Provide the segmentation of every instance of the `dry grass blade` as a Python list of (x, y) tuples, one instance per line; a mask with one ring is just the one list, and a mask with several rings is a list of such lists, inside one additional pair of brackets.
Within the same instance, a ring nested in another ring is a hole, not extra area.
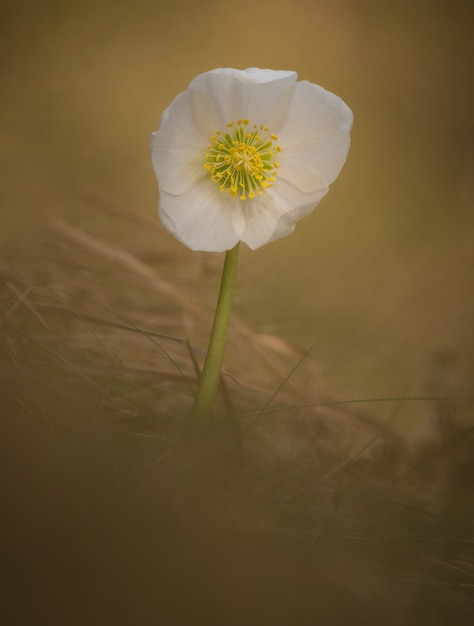
[[(235, 316), (228, 348), (224, 395), (217, 404), (217, 417), (232, 417), (228, 424), (250, 430), (244, 440), (244, 466), (236, 470), (224, 453), (209, 474), (180, 474), (174, 462), (179, 447), (184, 415), (190, 406), (213, 312), (182, 290), (183, 277), (176, 268), (174, 282), (118, 244), (95, 237), (75, 226), (57, 221), (20, 252), (6, 250), (1, 260), (5, 278), (0, 286), (0, 390), (2, 438), (7, 445), (0, 459), (7, 510), (15, 512), (4, 533), (16, 552), (10, 560), (37, 581), (40, 562), (62, 572), (59, 562), (80, 563), (88, 581), (108, 579), (115, 595), (129, 599), (131, 608), (151, 606), (155, 586), (168, 587), (171, 599), (178, 588), (176, 563), (188, 563), (193, 580), (208, 584), (222, 598), (230, 598), (222, 572), (245, 571), (234, 579), (249, 595), (264, 579), (296, 600), (284, 621), (289, 624), (301, 608), (314, 616), (313, 592), (307, 594), (305, 584), (325, 591), (317, 600), (317, 610), (329, 624), (342, 595), (353, 616), (361, 605), (386, 624), (387, 610), (401, 622), (442, 626), (439, 622), (418, 620), (416, 610), (432, 605), (441, 616), (457, 613), (463, 620), (472, 608), (470, 596), (474, 579), (472, 479), (472, 432), (458, 420), (459, 413), (472, 414), (472, 398), (454, 398), (447, 394), (349, 400), (325, 397), (313, 383), (318, 369), (312, 357), (283, 338), (253, 330)], [(397, 431), (397, 423), (407, 412), (418, 420), (425, 414), (444, 425), (446, 434), (428, 447), (410, 451), (405, 433)], [(61, 591), (66, 584), (51, 572), (46, 577)], [(32, 565), (28, 560), (41, 549), (46, 553)], [(195, 564), (212, 563), (204, 574)], [(119, 623), (108, 614), (103, 623)], [(130, 220), (139, 233), (143, 224)], [(18, 493), (26, 504), (18, 508)], [(284, 607), (270, 622), (276, 624)]]

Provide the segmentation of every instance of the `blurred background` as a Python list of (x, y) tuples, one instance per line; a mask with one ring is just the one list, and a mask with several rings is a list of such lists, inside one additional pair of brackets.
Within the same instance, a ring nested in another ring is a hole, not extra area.
[[(168, 624), (218, 623), (234, 624), (300, 623), (316, 612), (325, 624), (466, 624), (474, 611), (472, 535), (474, 319), (474, 189), (472, 8), (467, 0), (267, 0), (226, 3), (213, 0), (18, 1), (2, 6), (0, 30), (0, 401), (3, 413), (0, 488), (6, 604), (2, 608), (9, 624), (151, 624), (159, 614)], [(242, 249), (231, 334), (225, 364), (237, 414), (266, 423), (249, 445), (250, 458), (261, 465), (207, 491), (176, 477), (166, 465), (180, 436), (180, 419), (189, 408), (196, 379), (191, 355), (203, 358), (224, 255), (188, 251), (160, 226), (157, 213), (158, 193), (147, 145), (163, 111), (196, 74), (218, 67), (289, 69), (339, 95), (354, 112), (352, 145), (345, 168), (315, 212), (297, 225), (294, 235), (254, 251)], [(281, 413), (271, 421), (271, 405), (410, 397), (451, 398), (445, 401), (365, 404)]]
[[(100, 204), (114, 204), (152, 220), (156, 219), (157, 191), (148, 151), (149, 135), (157, 126), (162, 111), (196, 74), (215, 67), (265, 67), (297, 70), (300, 78), (318, 83), (341, 96), (353, 110), (355, 118), (350, 155), (343, 172), (315, 213), (298, 226), (294, 235), (255, 252), (245, 250), (241, 263), (235, 309), (250, 326), (279, 334), (311, 351), (320, 368), (319, 386), (342, 397), (365, 397), (419, 393), (438, 353), (449, 353), (457, 363), (453, 384), (463, 386), (473, 370), (474, 257), (472, 76), (473, 42), (470, 3), (446, 0), (390, 3), (373, 0), (279, 0), (231, 4), (204, 0), (87, 2), (16, 2), (4, 7), (1, 30), (2, 86), (1, 113), (1, 238), (20, 241), (59, 214), (92, 234), (123, 245), (127, 250), (172, 255), (180, 266), (193, 266), (196, 256), (167, 235), (132, 238)], [(198, 298), (213, 301), (217, 279), (185, 285)]]

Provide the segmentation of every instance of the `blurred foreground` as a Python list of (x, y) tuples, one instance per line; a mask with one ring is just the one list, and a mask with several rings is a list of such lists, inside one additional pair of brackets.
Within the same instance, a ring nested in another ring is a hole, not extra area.
[[(242, 624), (411, 624), (422, 625), (467, 624), (474, 613), (474, 575), (472, 482), (474, 478), (472, 398), (425, 399), (339, 404), (306, 382), (318, 374), (312, 357), (275, 335), (256, 334), (235, 316), (229, 346), (224, 391), (216, 409), (216, 452), (203, 464), (184, 469), (179, 452), (182, 425), (191, 402), (212, 313), (178, 287), (186, 282), (187, 267), (172, 283), (166, 280), (167, 258), (142, 258), (64, 222), (55, 221), (20, 250), (14, 245), (1, 258), (0, 322), (1, 326), (0, 398), (2, 408), (0, 478), (3, 624), (49, 625)], [(397, 419), (405, 412), (416, 417), (414, 433), (396, 432)], [(121, 213), (132, 234), (153, 227), (130, 214)], [(449, 371), (450, 355), (439, 355), (437, 369)], [(243, 448), (231, 447), (240, 429)], [(203, 263), (199, 272), (216, 271)]]

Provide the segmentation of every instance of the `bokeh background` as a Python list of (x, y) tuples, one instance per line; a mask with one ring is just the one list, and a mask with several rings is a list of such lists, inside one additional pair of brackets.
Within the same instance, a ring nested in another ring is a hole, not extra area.
[[(148, 152), (149, 135), (157, 126), (161, 112), (196, 74), (217, 66), (296, 69), (300, 77), (320, 84), (341, 96), (353, 110), (355, 118), (351, 152), (343, 172), (314, 214), (299, 225), (294, 236), (242, 256), (235, 310), (253, 327), (278, 333), (308, 349), (321, 368), (318, 384), (340, 397), (369, 397), (420, 392), (438, 355), (451, 354), (454, 386), (464, 387), (473, 369), (474, 257), (472, 77), (473, 41), (470, 3), (459, 1), (413, 2), (286, 0), (230, 3), (185, 1), (87, 2), (15, 2), (3, 8), (1, 47), (2, 66), (1, 237), (20, 240), (59, 214), (97, 236), (118, 242), (130, 251), (158, 251), (173, 255), (181, 265), (193, 265), (196, 257), (166, 236), (131, 241), (99, 203), (113, 203), (154, 220), (158, 195)], [(200, 299), (214, 298), (215, 276), (185, 288)]]
[[(474, 317), (474, 193), (473, 96), (474, 44), (471, 3), (466, 0), (241, 0), (235, 4), (208, 0), (84, 0), (80, 2), (19, 0), (2, 5), (0, 21), (0, 399), (2, 440), (0, 467), (2, 615), (8, 624), (124, 624), (277, 624), (343, 624), (465, 624), (471, 622), (474, 567), (472, 540)], [(157, 187), (147, 145), (163, 110), (197, 73), (218, 67), (289, 69), (341, 96), (354, 112), (351, 152), (343, 171), (315, 212), (297, 225), (294, 235), (254, 251), (242, 249), (231, 333), (225, 364), (230, 395), (243, 422), (261, 420), (248, 444), (249, 466), (239, 473), (222, 462), (208, 482), (177, 474), (172, 459), (197, 380), (190, 353), (203, 358), (224, 255), (189, 252), (158, 224)], [(384, 399), (392, 401), (326, 406), (333, 401)], [(326, 407), (294, 409), (301, 404), (320, 402)]]

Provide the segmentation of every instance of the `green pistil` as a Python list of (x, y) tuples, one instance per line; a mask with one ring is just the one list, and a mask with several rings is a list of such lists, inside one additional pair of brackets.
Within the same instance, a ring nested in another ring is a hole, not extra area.
[(219, 190), (241, 200), (251, 199), (262, 195), (265, 189), (271, 187), (275, 181), (279, 164), (275, 159), (275, 154), (281, 151), (280, 146), (273, 144), (279, 138), (270, 132), (266, 126), (253, 124), (251, 131), (248, 130), (249, 120), (238, 120), (238, 123), (230, 122), (226, 125), (231, 130), (223, 134), (219, 129), (211, 138), (204, 166), (210, 173), (211, 180), (219, 186)]

